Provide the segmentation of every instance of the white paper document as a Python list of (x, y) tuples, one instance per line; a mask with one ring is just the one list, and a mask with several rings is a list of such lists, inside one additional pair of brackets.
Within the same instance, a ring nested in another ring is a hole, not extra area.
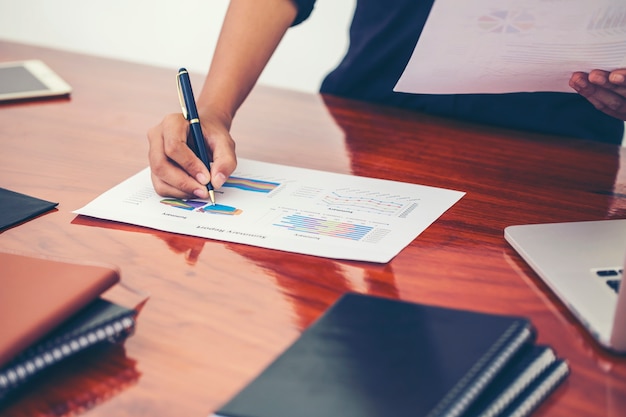
[(104, 193), (74, 213), (104, 219), (137, 225), (170, 232), (330, 258), (385, 263), (389, 261), (463, 196), (463, 192), (427, 186), (325, 172), (248, 160), (239, 158), (237, 169), (221, 189), (216, 191), (216, 206), (199, 199), (185, 200), (161, 197), (154, 191), (147, 168)]
[(596, 69), (611, 70), (626, 67), (626, 0), (436, 0), (414, 51), (394, 90), (398, 92), (434, 94), (499, 93), (547, 91), (575, 93), (568, 83), (572, 72)]

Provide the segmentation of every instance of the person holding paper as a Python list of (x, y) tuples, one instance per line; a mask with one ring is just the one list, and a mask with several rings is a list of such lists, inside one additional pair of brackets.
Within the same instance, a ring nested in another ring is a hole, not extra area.
[(596, 108), (617, 119), (626, 120), (626, 68), (622, 68), (610, 72), (601, 70), (594, 70), (589, 73), (579, 72), (574, 73), (570, 80), (570, 86), (589, 101)]
[[(393, 89), (409, 59), (428, 16), (433, 0), (398, 0), (390, 4), (385, 0), (358, 0), (350, 29), (350, 44), (346, 55), (336, 68), (326, 76), (320, 88), (322, 93), (410, 109), (431, 114), (516, 129), (580, 138), (617, 144), (622, 142), (626, 117), (626, 68), (608, 71), (575, 72), (570, 81), (571, 88), (580, 94), (543, 92), (502, 94), (430, 95), (395, 93)], [(186, 141), (188, 124), (180, 114), (170, 114), (148, 132), (150, 164), (155, 191), (164, 196), (209, 198), (205, 187), (210, 180), (215, 188), (219, 189), (236, 167), (235, 143), (229, 132), (233, 117), (253, 87), (287, 29), (305, 20), (313, 10), (315, 0), (231, 0), (209, 71), (197, 100), (198, 110), (207, 142), (213, 154), (212, 178), (206, 168), (187, 146)]]

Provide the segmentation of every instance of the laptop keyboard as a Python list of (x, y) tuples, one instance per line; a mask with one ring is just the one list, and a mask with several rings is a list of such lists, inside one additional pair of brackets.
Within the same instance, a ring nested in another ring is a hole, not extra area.
[(623, 269), (619, 268), (620, 269), (612, 268), (608, 268), (606, 269), (599, 269), (595, 271), (597, 276), (603, 279), (608, 286), (616, 293), (618, 293), (623, 275)]

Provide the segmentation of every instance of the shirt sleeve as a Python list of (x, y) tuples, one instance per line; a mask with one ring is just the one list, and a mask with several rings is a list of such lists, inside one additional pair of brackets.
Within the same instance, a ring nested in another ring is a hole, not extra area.
[(313, 9), (316, 0), (292, 0), (296, 6), (298, 10), (296, 17), (291, 25), (293, 26), (297, 25), (307, 19), (310, 15)]

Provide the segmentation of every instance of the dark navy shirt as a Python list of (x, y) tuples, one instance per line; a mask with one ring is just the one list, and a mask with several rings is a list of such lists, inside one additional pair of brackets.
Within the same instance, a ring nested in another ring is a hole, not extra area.
[[(319, 91), (323, 93), (416, 110), (436, 115), (517, 129), (561, 135), (611, 143), (621, 143), (624, 131), (624, 122), (597, 110), (583, 97), (575, 93), (538, 92), (534, 93), (440, 95), (411, 94), (394, 92), (393, 88), (405, 68), (414, 49), (434, 0), (358, 0), (350, 29), (350, 41), (348, 51), (338, 66), (325, 77)], [(299, 10), (294, 25), (306, 19), (313, 10), (315, 0), (294, 0)]]

